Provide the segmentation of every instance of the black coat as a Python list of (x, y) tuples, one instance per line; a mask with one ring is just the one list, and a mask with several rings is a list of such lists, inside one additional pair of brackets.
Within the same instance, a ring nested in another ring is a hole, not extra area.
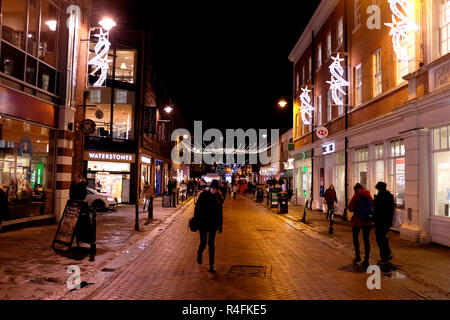
[(9, 216), (9, 210), (8, 199), (7, 195), (1, 187), (0, 189), (0, 221), (7, 219)]
[(393, 195), (388, 191), (381, 191), (376, 195), (374, 197), (374, 219), (375, 225), (380, 225), (387, 227), (391, 227), (392, 225), (393, 217), (395, 209), (395, 203)]
[(221, 230), (223, 221), (222, 208), (223, 197), (219, 191), (213, 194), (208, 190), (201, 192), (196, 203), (194, 214), (195, 219), (198, 221), (200, 231), (214, 231)]
[(78, 183), (75, 183), (73, 180), (70, 187), (69, 198), (72, 200), (78, 200), (83, 201), (86, 197), (88, 193), (87, 191), (87, 187), (86, 182), (82, 181)]

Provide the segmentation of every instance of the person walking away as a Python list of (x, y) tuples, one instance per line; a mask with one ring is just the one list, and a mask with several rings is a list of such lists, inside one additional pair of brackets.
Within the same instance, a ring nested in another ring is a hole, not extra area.
[(5, 191), (6, 187), (5, 189), (6, 186), (0, 185), (0, 231), (2, 227), (2, 221), (7, 219), (8, 217), (9, 219), (9, 206), (7, 192)]
[(364, 252), (365, 256), (361, 266), (366, 269), (369, 265), (370, 243), (369, 237), (373, 222), (372, 224), (374, 201), (369, 191), (365, 189), (361, 184), (357, 183), (354, 187), (355, 194), (353, 196), (348, 205), (348, 210), (354, 213), (351, 219), (351, 223), (353, 234), (353, 241), (355, 252), (355, 256), (354, 263), (361, 262), (359, 246), (359, 234), (361, 229), (362, 229), (364, 244)]
[[(238, 192), (238, 188), (236, 182), (233, 186), (232, 191), (233, 189), (233, 198), (236, 199)], [(238, 198), (239, 200), (239, 197)]]
[(209, 190), (206, 190), (201, 193), (197, 201), (194, 212), (194, 218), (199, 222), (200, 242), (197, 255), (197, 262), (202, 265), (202, 254), (207, 244), (209, 249), (209, 263), (210, 267), (209, 272), (215, 272), (214, 268), (215, 254), (215, 240), (216, 232), (222, 233), (222, 228), (223, 220), (222, 209), (223, 199), (219, 189), (220, 186), (218, 180), (212, 180)]
[(331, 215), (331, 211), (334, 206), (334, 203), (337, 203), (337, 198), (335, 189), (333, 184), (331, 184), (324, 194), (324, 198), (327, 206), (326, 219), (328, 219), (329, 215), (330, 213)]
[(395, 202), (393, 194), (387, 190), (387, 184), (381, 181), (376, 184), (375, 188), (378, 190), (378, 194), (374, 196), (374, 219), (376, 239), (379, 248), (381, 260), (378, 262), (384, 263), (388, 263), (392, 258), (391, 251), (389, 247), (388, 239), (388, 235), (389, 229), (392, 225), (393, 217), (395, 209)]

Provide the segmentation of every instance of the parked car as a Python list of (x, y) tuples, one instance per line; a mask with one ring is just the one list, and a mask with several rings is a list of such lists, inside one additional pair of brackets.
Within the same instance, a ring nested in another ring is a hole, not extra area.
[(109, 208), (113, 208), (117, 206), (118, 203), (117, 198), (111, 196), (103, 193), (100, 193), (90, 188), (87, 188), (88, 193), (85, 199), (89, 206), (94, 208), (98, 211), (105, 211)]

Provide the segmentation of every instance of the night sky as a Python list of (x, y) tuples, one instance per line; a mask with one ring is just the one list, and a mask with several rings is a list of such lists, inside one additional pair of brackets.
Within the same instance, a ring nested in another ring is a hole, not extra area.
[[(203, 127), (230, 128), (292, 128), (292, 106), (290, 101), (289, 108), (281, 109), (277, 104), (279, 97), (292, 97), (293, 64), (287, 58), (320, 1), (309, 1), (271, 1), (221, 2), (213, 1), (205, 2), (137, 1), (137, 10), (132, 10), (146, 26), (151, 33), (154, 62), (153, 69), (157, 71), (159, 78), (165, 85), (169, 94), (175, 98), (176, 106), (182, 110), (188, 124), (193, 125), (193, 120), (203, 120)], [(125, 10), (116, 10), (113, 14), (122, 14), (122, 20)], [(110, 10), (112, 1), (108, 1), (105, 10)], [(127, 1), (120, 1), (121, 5), (131, 3)]]

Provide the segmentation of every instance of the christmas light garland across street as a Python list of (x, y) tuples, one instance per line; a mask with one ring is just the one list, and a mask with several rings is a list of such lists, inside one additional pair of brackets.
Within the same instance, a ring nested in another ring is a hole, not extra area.
[[(301, 106), (299, 107), (303, 124), (308, 125), (311, 123), (312, 114), (313, 108), (310, 103), (311, 103), (311, 99), (309, 95), (311, 91), (307, 87), (303, 88), (302, 87), (302, 92), (299, 97), (301, 102)], [(309, 119), (305, 117), (308, 115)]]
[(389, 35), (392, 36), (393, 47), (399, 60), (408, 61), (412, 59), (407, 55), (408, 42), (408, 32), (415, 31), (419, 29), (417, 25), (407, 16), (408, 10), (408, 0), (388, 0), (392, 13), (392, 23), (384, 23), (391, 28)]
[(266, 151), (271, 148), (271, 145), (264, 145), (259, 148), (257, 147), (256, 143), (249, 147), (245, 147), (241, 145), (236, 148), (212, 148), (208, 146), (204, 147), (193, 145), (184, 141), (180, 143), (188, 152), (192, 152), (198, 154), (258, 154), (262, 152)]
[(333, 61), (329, 67), (329, 70), (331, 74), (331, 81), (326, 81), (329, 85), (332, 92), (332, 96), (333, 100), (336, 105), (343, 105), (343, 102), (338, 95), (338, 91), (345, 95), (346, 94), (342, 87), (349, 86), (349, 82), (343, 78), (344, 70), (341, 65), (341, 62), (345, 60), (339, 57), (339, 52), (336, 57), (331, 57)]

